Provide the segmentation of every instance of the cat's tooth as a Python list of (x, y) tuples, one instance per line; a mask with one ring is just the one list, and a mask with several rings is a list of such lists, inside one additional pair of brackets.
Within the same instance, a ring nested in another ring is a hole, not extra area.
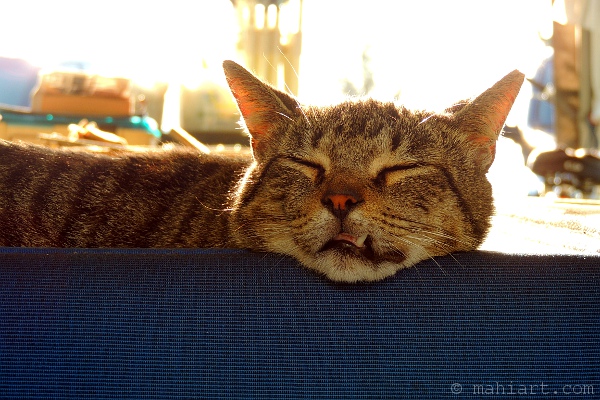
[(355, 243), (357, 247), (363, 247), (364, 245), (364, 243), (368, 236), (368, 234), (365, 234), (357, 238)]

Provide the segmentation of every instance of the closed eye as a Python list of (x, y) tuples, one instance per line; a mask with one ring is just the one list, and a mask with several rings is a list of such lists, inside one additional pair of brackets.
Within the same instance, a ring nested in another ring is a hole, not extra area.
[(307, 160), (295, 157), (286, 157), (286, 159), (301, 167), (300, 169), (307, 175), (315, 180), (318, 180), (322, 179), (325, 173), (325, 168), (321, 165), (317, 163)]
[(408, 174), (423, 165), (416, 163), (408, 163), (406, 164), (400, 164), (384, 168), (379, 172), (375, 180), (378, 184), (390, 184), (394, 183), (397, 179)]

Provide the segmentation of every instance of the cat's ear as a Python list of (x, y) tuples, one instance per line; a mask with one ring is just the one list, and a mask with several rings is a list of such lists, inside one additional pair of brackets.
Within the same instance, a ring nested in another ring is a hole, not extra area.
[(473, 157), (477, 165), (482, 171), (487, 172), (495, 157), (496, 142), (524, 80), (524, 74), (516, 70), (507, 75), (490, 88), (469, 103), (462, 103), (447, 110), (453, 114), (453, 119), (471, 147)]
[(272, 134), (278, 126), (288, 120), (293, 119), (299, 103), (292, 97), (262, 82), (248, 71), (233, 61), (227, 60), (222, 63), (228, 84), (235, 99), (246, 126), (251, 136), (252, 147), (255, 150), (265, 142), (272, 138)]

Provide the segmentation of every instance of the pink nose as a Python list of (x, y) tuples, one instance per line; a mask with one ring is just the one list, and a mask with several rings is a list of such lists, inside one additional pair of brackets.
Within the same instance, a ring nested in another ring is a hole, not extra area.
[(331, 194), (325, 198), (332, 204), (334, 209), (345, 210), (349, 208), (353, 205), (357, 203), (357, 201), (354, 196), (347, 194)]
[(350, 193), (327, 193), (324, 197), (322, 201), (324, 205), (328, 207), (333, 214), (340, 218), (345, 217), (352, 208), (361, 201), (360, 197), (354, 194)]

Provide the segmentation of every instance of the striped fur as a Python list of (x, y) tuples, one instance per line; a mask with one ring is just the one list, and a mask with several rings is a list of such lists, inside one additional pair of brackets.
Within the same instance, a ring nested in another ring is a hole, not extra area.
[(523, 80), (522, 74), (514, 71), (474, 100), (440, 113), (412, 111), (397, 105), (370, 100), (350, 100), (331, 107), (302, 106), (292, 97), (265, 84), (236, 63), (225, 61), (224, 71), (249, 133), (253, 158), (246, 160), (194, 153), (186, 150), (161, 151), (112, 157), (5, 142), (0, 143), (0, 246), (73, 247), (232, 247), (290, 255), (329, 279), (346, 282), (379, 280), (429, 257), (476, 249), (487, 233), (493, 208), (491, 187), (485, 175), (494, 157), (494, 144)]

